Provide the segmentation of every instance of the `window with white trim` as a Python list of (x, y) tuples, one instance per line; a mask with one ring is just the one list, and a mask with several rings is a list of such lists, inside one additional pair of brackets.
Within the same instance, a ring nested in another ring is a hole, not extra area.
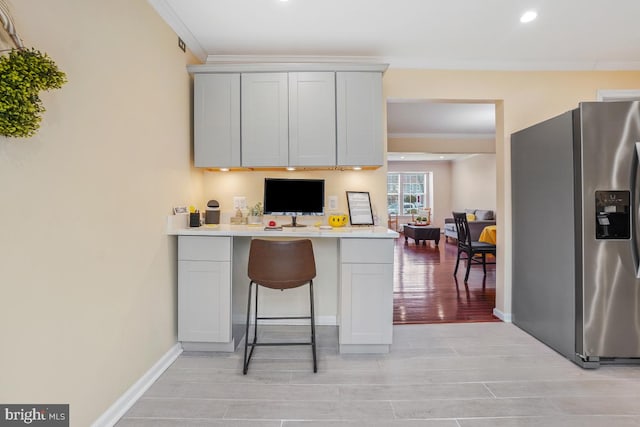
[(388, 213), (391, 215), (410, 215), (418, 213), (419, 209), (432, 208), (432, 196), (431, 192), (432, 184), (432, 172), (390, 172), (387, 176), (387, 197)]

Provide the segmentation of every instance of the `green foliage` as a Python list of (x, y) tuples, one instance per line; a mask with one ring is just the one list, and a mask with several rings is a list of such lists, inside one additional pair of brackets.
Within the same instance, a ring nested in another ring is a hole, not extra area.
[(414, 195), (405, 195), (404, 198), (404, 202), (407, 203), (416, 203), (417, 201), (417, 197)]
[(40, 115), (45, 109), (39, 96), (39, 91), (59, 88), (67, 81), (65, 73), (60, 71), (52, 59), (46, 55), (32, 48), (33, 49), (12, 49), (9, 54), (0, 56), (0, 135), (12, 137), (29, 137), (34, 135), (38, 129), (41, 119)]
[(262, 216), (263, 214), (263, 207), (261, 202), (259, 202), (254, 205), (254, 206), (250, 208), (249, 215), (252, 216)]

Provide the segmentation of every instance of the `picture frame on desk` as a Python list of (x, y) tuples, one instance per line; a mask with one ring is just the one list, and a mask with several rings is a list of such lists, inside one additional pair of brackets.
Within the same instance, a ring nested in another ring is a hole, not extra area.
[(189, 213), (189, 212), (186, 206), (176, 206), (178, 207), (174, 207), (173, 210), (174, 215), (179, 214), (185, 214)]
[(369, 192), (359, 191), (346, 191), (347, 200), (349, 212), (349, 220), (352, 225), (374, 225), (374, 221)]

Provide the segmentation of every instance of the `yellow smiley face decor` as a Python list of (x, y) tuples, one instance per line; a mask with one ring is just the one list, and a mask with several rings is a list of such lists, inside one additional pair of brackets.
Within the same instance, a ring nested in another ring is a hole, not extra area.
[(344, 214), (340, 214), (342, 215), (330, 215), (328, 221), (329, 225), (333, 227), (342, 227), (348, 224), (348, 216)]

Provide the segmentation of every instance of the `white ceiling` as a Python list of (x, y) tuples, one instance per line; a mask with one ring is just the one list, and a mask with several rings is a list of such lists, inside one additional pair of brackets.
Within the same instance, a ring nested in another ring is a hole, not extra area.
[[(204, 61), (259, 61), (299, 62), (341, 58), (388, 63), (391, 68), (524, 70), (569, 70), (640, 69), (640, 0), (320, 0), (148, 0), (194, 54)], [(426, 102), (422, 100), (388, 100), (388, 126), (389, 136), (487, 137), (495, 132), (494, 104), (461, 104)], [(519, 22), (519, 16), (529, 8), (537, 11), (538, 19), (526, 25)]]
[[(149, 0), (193, 52), (203, 60), (209, 55), (338, 56), (376, 57), (394, 67), (490, 69), (640, 69), (640, 0), (326, 0), (291, 0), (284, 2), (277, 0)], [(519, 16), (527, 9), (537, 9), (538, 19), (528, 24), (519, 23)]]
[(427, 138), (495, 138), (495, 105), (487, 103), (454, 103), (432, 102), (421, 100), (387, 100), (387, 133), (389, 137), (406, 138), (414, 137)]

